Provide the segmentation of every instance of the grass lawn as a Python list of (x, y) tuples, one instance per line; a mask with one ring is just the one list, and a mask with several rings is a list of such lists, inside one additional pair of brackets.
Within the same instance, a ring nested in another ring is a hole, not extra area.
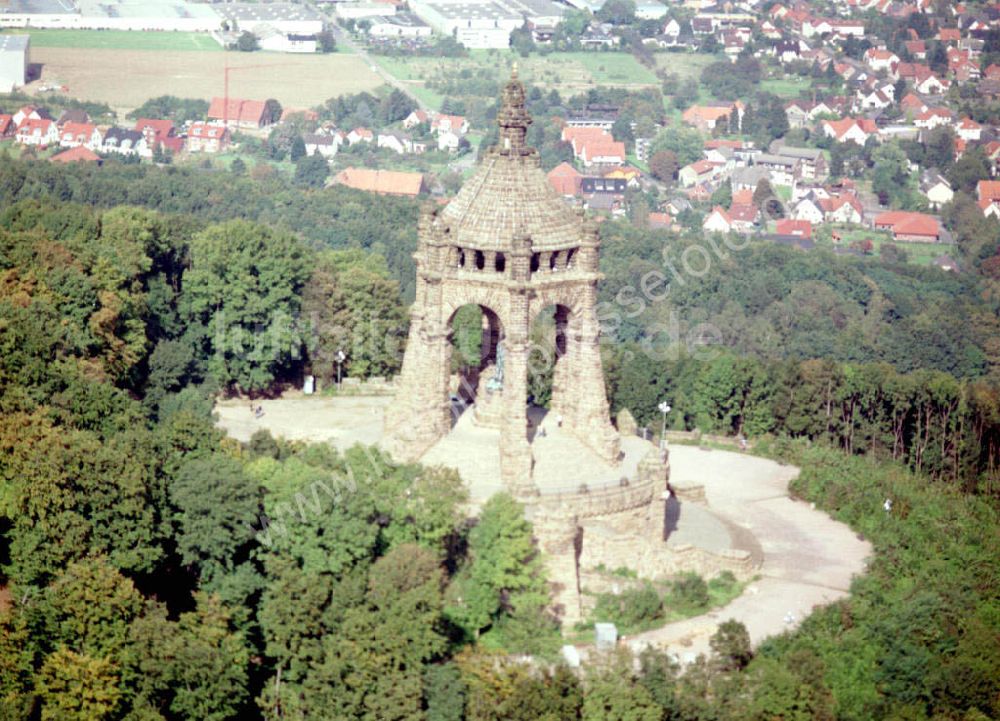
[(683, 81), (689, 79), (700, 80), (701, 74), (705, 67), (718, 60), (717, 56), (703, 53), (685, 52), (656, 53), (656, 66), (676, 75)]
[(620, 52), (572, 52), (570, 53), (552, 53), (548, 58), (558, 59), (562, 58), (574, 61), (582, 65), (591, 75), (597, 84), (640, 84), (657, 85), (658, 81), (654, 73), (637, 61), (631, 54)]
[(222, 51), (222, 47), (208, 34), (184, 32), (145, 32), (49, 29), (30, 29), (31, 46), (35, 48), (64, 48), (175, 51)]
[(783, 98), (792, 98), (799, 97), (802, 92), (810, 87), (810, 82), (807, 78), (791, 77), (786, 78), (780, 78), (763, 80), (760, 84), (760, 89)]

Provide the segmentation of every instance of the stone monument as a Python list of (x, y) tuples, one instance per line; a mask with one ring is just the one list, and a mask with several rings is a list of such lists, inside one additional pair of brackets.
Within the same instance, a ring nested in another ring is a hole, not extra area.
[[(407, 347), (395, 397), (385, 415), (383, 445), (399, 459), (454, 467), (469, 486), (473, 505), (504, 489), (524, 504), (548, 568), (555, 609), (568, 624), (584, 617), (587, 594), (603, 582), (593, 569), (628, 567), (647, 578), (680, 571), (680, 563), (701, 562), (696, 552), (688, 552), (686, 561), (668, 550), (665, 541), (666, 504), (670, 497), (668, 452), (638, 436), (628, 413), (622, 415), (621, 436), (611, 423), (600, 357), (600, 329), (596, 313), (600, 240), (596, 223), (569, 207), (547, 182), (536, 151), (525, 143), (531, 119), (525, 107), (525, 91), (515, 72), (502, 91), (498, 144), (490, 149), (470, 180), (445, 207), (428, 202), (419, 213), (416, 286)], [(529, 404), (531, 328), (544, 312), (550, 314), (556, 337), (551, 355), (552, 391), (548, 411)], [(459, 380), (452, 373), (452, 338), (455, 314), (470, 303), (482, 309), (479, 366), (463, 369)]]
[(488, 405), (499, 407), (500, 471), (504, 485), (517, 497), (529, 497), (536, 494), (528, 422), (529, 331), (542, 309), (555, 307), (556, 340), (551, 413), (604, 461), (613, 465), (619, 461), (619, 436), (610, 422), (599, 351), (599, 325), (596, 314), (599, 240), (596, 224), (569, 207), (549, 185), (540, 166), (538, 152), (525, 143), (531, 119), (525, 107), (525, 90), (515, 71), (503, 90), (497, 121), (501, 137), (457, 196), (442, 209), (431, 202), (422, 208), (418, 229), (416, 296), (396, 399), (386, 416), (387, 445), (401, 458), (415, 460), (452, 428), (453, 415), (450, 394), (452, 320), (457, 310), (468, 303), (480, 306), (484, 320), (481, 373), (476, 394), (491, 393)]

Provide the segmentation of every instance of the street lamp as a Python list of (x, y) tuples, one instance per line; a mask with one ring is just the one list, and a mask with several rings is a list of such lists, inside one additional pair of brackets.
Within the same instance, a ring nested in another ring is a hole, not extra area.
[(338, 350), (337, 352), (336, 359), (338, 366), (337, 385), (339, 391), (340, 389), (342, 377), (342, 366), (347, 357), (343, 350)]
[(661, 413), (663, 418), (662, 422), (661, 437), (661, 449), (666, 447), (665, 431), (666, 429), (666, 417), (672, 408), (665, 400), (658, 405), (658, 408)]

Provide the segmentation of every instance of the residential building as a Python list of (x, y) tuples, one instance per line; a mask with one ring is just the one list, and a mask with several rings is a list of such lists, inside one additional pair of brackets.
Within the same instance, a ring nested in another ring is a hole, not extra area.
[(737, 124), (741, 128), (744, 107), (741, 102), (725, 102), (702, 106), (696, 105), (689, 108), (682, 113), (682, 121), (704, 132), (711, 132), (720, 123), (727, 123), (735, 110), (737, 114)]
[(132, 129), (113, 127), (107, 130), (104, 134), (101, 146), (102, 153), (116, 153), (124, 155), (137, 155), (141, 157), (152, 157), (152, 150), (147, 143), (143, 133)]
[(50, 162), (57, 163), (66, 164), (74, 162), (87, 162), (101, 164), (102, 160), (97, 154), (88, 148), (83, 146), (77, 146), (58, 153), (49, 158)]
[(953, 199), (954, 195), (953, 189), (947, 179), (935, 171), (929, 171), (924, 173), (920, 183), (920, 191), (926, 197), (931, 208), (936, 210)]
[(188, 152), (201, 152), (214, 153), (219, 152), (228, 147), (231, 141), (231, 134), (229, 129), (221, 125), (203, 122), (195, 122), (189, 126), (186, 145)]
[(794, 236), (809, 239), (812, 237), (812, 222), (805, 220), (800, 220), (783, 218), (776, 221), (775, 233), (779, 235)]
[(310, 156), (318, 154), (326, 158), (330, 158), (336, 155), (339, 149), (340, 143), (337, 136), (330, 134), (323, 134), (309, 133), (303, 135), (303, 141), (305, 146), (306, 154)]
[(102, 137), (100, 132), (95, 125), (87, 123), (66, 122), (59, 130), (59, 135), (60, 139), (59, 143), (61, 147), (69, 148), (83, 146), (92, 150), (101, 148), (102, 144)]
[(571, 165), (567, 162), (563, 162), (551, 170), (547, 175), (548, 182), (558, 194), (569, 197), (575, 196), (579, 194), (581, 186), (582, 175)]
[(913, 242), (937, 242), (940, 238), (940, 226), (936, 218), (927, 214), (904, 211), (888, 211), (876, 216), (873, 221), (873, 227), (878, 230), (886, 230), (891, 231), (894, 241)]
[(837, 142), (852, 142), (863, 146), (868, 138), (878, 133), (878, 128), (874, 121), (867, 118), (847, 118), (840, 120), (827, 120), (823, 122), (823, 131), (826, 136), (834, 138)]
[(231, 128), (250, 129), (258, 129), (271, 124), (272, 120), (268, 112), (264, 101), (248, 100), (237, 98), (229, 98), (227, 103), (223, 98), (213, 97), (207, 115), (209, 120), (224, 124)]
[(692, 187), (704, 182), (713, 180), (717, 175), (719, 166), (707, 160), (700, 160), (681, 168), (678, 174), (678, 179), (682, 187)]
[(732, 221), (727, 211), (720, 206), (715, 206), (711, 212), (703, 222), (703, 231), (713, 233), (730, 233), (733, 229)]
[(53, 120), (46, 118), (29, 118), (18, 124), (15, 136), (19, 144), (46, 147), (50, 145), (58, 144), (59, 140), (58, 128)]

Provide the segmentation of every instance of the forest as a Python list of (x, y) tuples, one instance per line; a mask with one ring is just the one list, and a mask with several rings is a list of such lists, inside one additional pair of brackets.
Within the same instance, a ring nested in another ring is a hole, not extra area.
[[(305, 190), (284, 180), (187, 169), (108, 165), (55, 172), (47, 162), (2, 160), (0, 167), (0, 719), (172, 721), (183, 719), (631, 720), (786, 719), (981, 719), (1000, 715), (1000, 522), (997, 511), (1000, 393), (997, 389), (995, 307), (987, 281), (868, 259), (854, 260), (755, 245), (713, 260), (711, 269), (676, 283), (663, 301), (643, 295), (643, 277), (692, 242), (610, 223), (604, 227), (604, 302), (608, 304), (607, 382), (613, 409), (629, 408), (641, 424), (656, 420), (658, 399), (672, 399), (674, 426), (753, 438), (759, 452), (803, 468), (792, 492), (844, 521), (874, 544), (875, 556), (849, 598), (813, 614), (802, 627), (753, 650), (740, 623), (722, 623), (709, 655), (683, 671), (665, 653), (606, 659), (574, 672), (557, 662), (558, 626), (548, 613), (545, 571), (519, 506), (505, 494), (493, 497), (474, 524), (462, 514), (463, 484), (450, 472), (400, 464), (372, 448), (345, 452), (258, 435), (242, 445), (215, 429), (210, 406), (216, 393), (270, 394), (308, 372), (331, 379), (337, 347), (350, 344), (348, 374), (363, 377), (395, 373), (405, 332), (417, 203), (393, 199), (373, 203), (353, 190)], [(663, 349), (651, 342), (672, 311), (686, 324), (713, 323), (723, 330), (721, 344)], [(269, 522), (282, 506), (295, 510), (283, 526)], [(544, 402), (545, 374), (532, 381)], [(882, 511), (884, 498), (894, 498), (896, 513)]]

